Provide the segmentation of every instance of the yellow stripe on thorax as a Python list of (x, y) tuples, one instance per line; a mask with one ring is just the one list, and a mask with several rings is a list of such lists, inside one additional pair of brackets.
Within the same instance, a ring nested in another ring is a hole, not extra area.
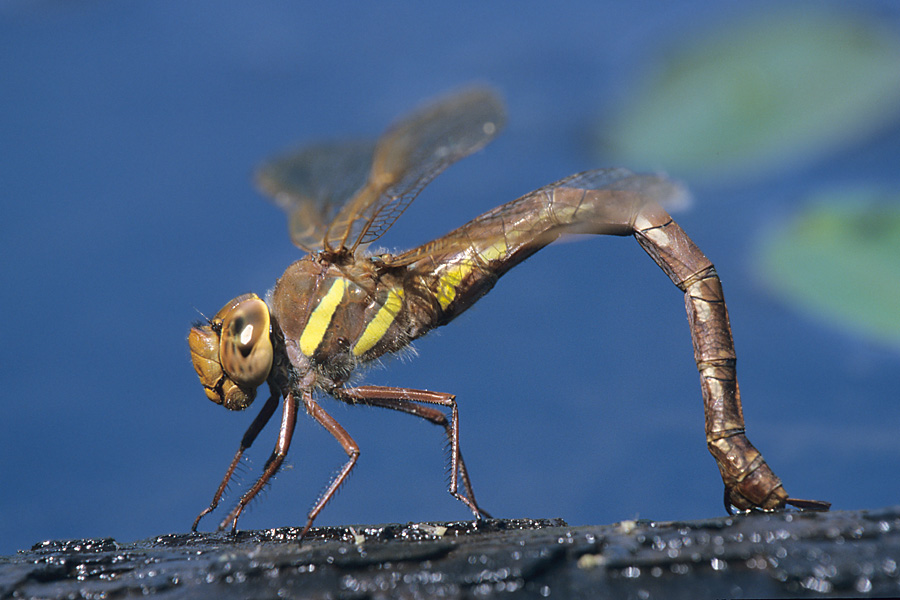
[(348, 282), (342, 278), (336, 278), (328, 291), (311, 314), (300, 338), (300, 348), (302, 353), (307, 356), (312, 356), (322, 341), (337, 308), (343, 299)]
[[(456, 297), (457, 289), (462, 282), (474, 269), (474, 265), (470, 262), (461, 262), (448, 266), (437, 282), (437, 290), (436, 297), (442, 309), (446, 309)], [(482, 250), (476, 250), (477, 256), (486, 263), (504, 258), (507, 254), (509, 249), (505, 239), (502, 238)]]
[(353, 348), (354, 355), (359, 356), (371, 349), (386, 333), (394, 321), (402, 306), (404, 293), (403, 288), (391, 288), (384, 303), (376, 313)]

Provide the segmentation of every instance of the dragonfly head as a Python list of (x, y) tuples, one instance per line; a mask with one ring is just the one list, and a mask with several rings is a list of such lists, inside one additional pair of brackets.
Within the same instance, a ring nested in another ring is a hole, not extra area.
[(270, 330), (270, 317), (267, 304), (253, 293), (242, 295), (228, 303), (207, 323), (197, 323), (190, 330), (188, 340), (193, 364), (209, 399), (231, 410), (243, 410), (252, 403), (256, 395), (256, 388), (267, 380), (273, 364), (273, 347)]

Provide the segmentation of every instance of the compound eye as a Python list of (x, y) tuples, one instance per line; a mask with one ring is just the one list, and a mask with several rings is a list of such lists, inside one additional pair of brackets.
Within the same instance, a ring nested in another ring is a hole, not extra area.
[(220, 361), (225, 372), (234, 382), (243, 387), (257, 387), (267, 380), (273, 361), (273, 348), (270, 336), (270, 319), (267, 304), (255, 296), (242, 301), (230, 308), (222, 317), (222, 325), (220, 341)]

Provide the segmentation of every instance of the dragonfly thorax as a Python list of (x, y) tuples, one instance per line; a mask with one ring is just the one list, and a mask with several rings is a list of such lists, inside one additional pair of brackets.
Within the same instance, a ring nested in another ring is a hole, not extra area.
[(347, 261), (339, 266), (316, 255), (310, 255), (290, 265), (277, 283), (271, 297), (271, 310), (284, 336), (285, 344), (296, 368), (310, 365), (326, 380), (320, 383), (338, 385), (346, 381), (358, 364), (403, 347), (408, 341), (404, 317), (404, 290), (397, 277), (386, 274), (369, 260)]

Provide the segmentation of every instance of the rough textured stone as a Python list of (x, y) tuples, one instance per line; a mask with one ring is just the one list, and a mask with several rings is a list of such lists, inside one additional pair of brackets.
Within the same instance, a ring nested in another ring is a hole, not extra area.
[(14, 556), (0, 558), (0, 598), (125, 598), (152, 594), (173, 598), (387, 598), (482, 597), (516, 592), (527, 597), (561, 597), (670, 598), (848, 596), (900, 596), (900, 506), (872, 511), (754, 514), (687, 522), (624, 521), (615, 525), (570, 527), (560, 520), (499, 520), (316, 528), (300, 545), (297, 527), (226, 534), (173, 534), (127, 544), (110, 539), (46, 541)]

